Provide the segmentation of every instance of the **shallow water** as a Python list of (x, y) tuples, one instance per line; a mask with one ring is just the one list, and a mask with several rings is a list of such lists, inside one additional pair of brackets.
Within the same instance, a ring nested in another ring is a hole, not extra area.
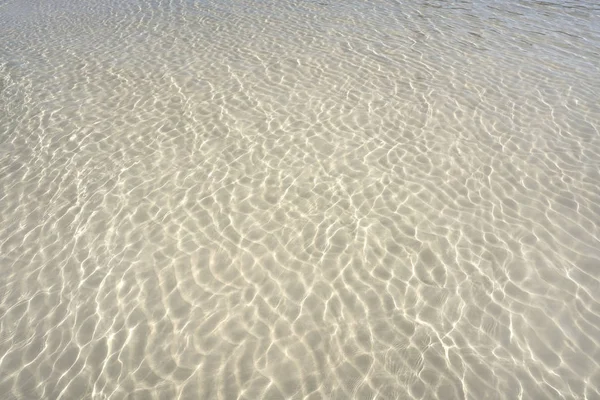
[(600, 399), (600, 8), (595, 1), (476, 0), (472, 1), (278, 1), (274, 0), (198, 1), (0, 0), (0, 391), (3, 399), (518, 399)]

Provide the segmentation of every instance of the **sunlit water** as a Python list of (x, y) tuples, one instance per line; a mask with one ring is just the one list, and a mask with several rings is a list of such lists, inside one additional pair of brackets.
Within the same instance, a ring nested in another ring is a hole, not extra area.
[(1, 0), (0, 5), (0, 398), (6, 399), (600, 399), (600, 8), (594, 0), (352, 1), (220, 0), (197, 1)]

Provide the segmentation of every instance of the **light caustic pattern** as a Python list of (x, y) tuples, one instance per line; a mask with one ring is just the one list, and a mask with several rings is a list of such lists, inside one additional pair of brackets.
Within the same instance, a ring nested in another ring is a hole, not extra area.
[(4, 1), (0, 2), (0, 388), (3, 399), (600, 399), (600, 11), (593, 1), (345, 1), (66, 1)]

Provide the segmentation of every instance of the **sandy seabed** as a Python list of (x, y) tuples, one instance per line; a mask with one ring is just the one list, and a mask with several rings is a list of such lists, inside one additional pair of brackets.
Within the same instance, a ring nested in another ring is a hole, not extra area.
[(600, 27), (600, 8), (592, 1), (309, 1), (289, 0), (190, 1), (0, 0), (0, 276), (0, 391), (3, 399), (590, 399), (600, 399)]

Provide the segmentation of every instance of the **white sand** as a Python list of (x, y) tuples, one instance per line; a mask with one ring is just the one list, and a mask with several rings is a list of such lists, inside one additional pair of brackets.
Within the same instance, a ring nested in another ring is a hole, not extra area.
[(600, 11), (592, 0), (560, 4), (499, 1), (447, 2), (419, 1), (112, 1), (0, 1), (0, 392), (4, 399), (520, 399), (600, 399)]

